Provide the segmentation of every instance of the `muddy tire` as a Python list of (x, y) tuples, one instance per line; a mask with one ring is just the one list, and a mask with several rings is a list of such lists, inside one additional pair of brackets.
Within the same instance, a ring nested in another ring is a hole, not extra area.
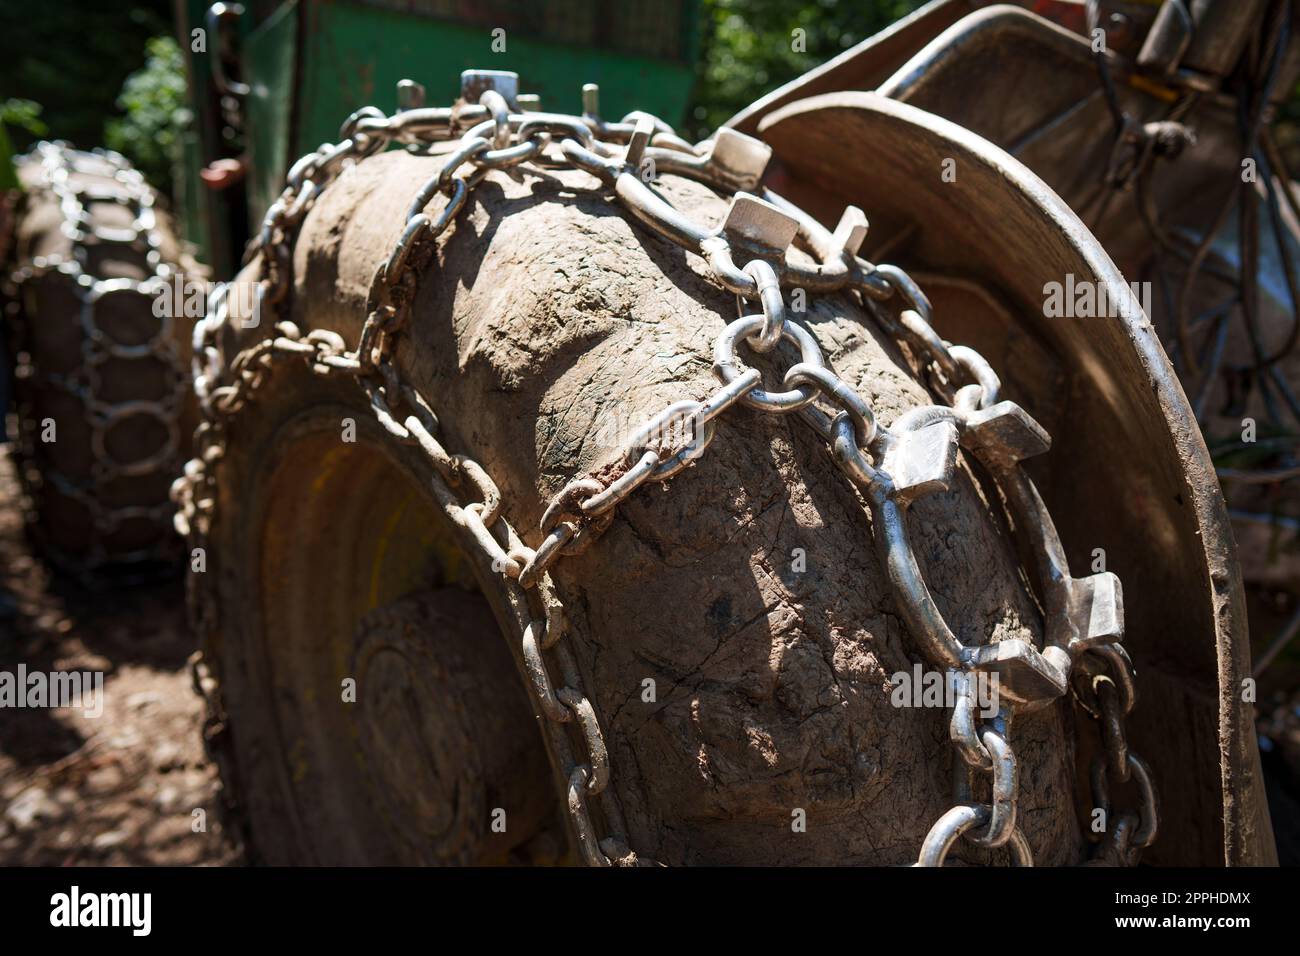
[[(872, 539), (870, 514), (813, 435), (792, 420), (737, 407), (722, 418), (708, 454), (665, 486), (648, 485), (621, 506), (610, 528), (584, 553), (553, 566), (574, 663), (608, 743), (613, 782), (593, 807), (596, 830), (666, 864), (910, 864), (931, 824), (952, 805), (953, 758), (943, 709), (895, 707), (889, 677), (923, 661), (901, 621)], [(371, 687), (356, 672), (370, 617), (460, 586), (492, 611), (496, 634), (514, 656), (513, 672), (481, 660), (491, 702), (448, 693), (419, 719), (456, 739), (436, 746), (479, 755), (458, 786), (473, 795), (475, 827), (490, 826), (493, 794), (506, 794), (507, 854), (538, 859), (566, 781), (535, 697), (525, 717), (511, 703), (529, 683), (520, 644), (529, 618), (464, 527), (447, 520), (432, 489), (437, 474), (425, 456), (380, 428), (354, 378), (314, 376), (304, 361), (273, 366), (242, 412), (226, 421), (204, 587), (214, 599), (206, 656), (217, 686), (225, 777), (253, 847), (275, 862), (412, 860), (373, 819), (357, 821), (374, 789), (390, 807), (427, 799), (437, 757), (403, 750), (410, 775), (384, 774), (357, 725)], [(503, 516), (534, 546), (544, 504), (570, 480), (614, 462), (626, 432), (677, 399), (709, 394), (711, 339), (735, 311), (734, 299), (707, 280), (707, 266), (631, 223), (577, 172), (487, 176), (423, 277), (397, 357), (405, 377), (439, 415), (439, 441), (477, 461), (501, 488)], [(387, 152), (350, 169), (320, 197), (301, 228), (289, 317), (301, 330), (330, 329), (356, 345), (372, 275), (399, 237), (405, 208), (441, 159)], [(1041, 618), (1022, 586), (1007, 529), (988, 507), (975, 472), (965, 464), (952, 491), (917, 503), (916, 552), (938, 603), (965, 641), (1041, 640)], [(1041, 865), (1074, 863), (1085, 855), (1075, 802), (1075, 739), (1071, 711), (1053, 706), (1016, 720), (1024, 833)], [(801, 320), (816, 336), (837, 372), (869, 398), (884, 422), (929, 399), (895, 345), (847, 297), (814, 296)], [(699, 184), (665, 175), (663, 193), (695, 219), (717, 222), (726, 202)], [(496, 762), (503, 736), (552, 757), (549, 787), (522, 760)], [(1008, 851), (956, 846), (952, 860), (1005, 863)], [(432, 613), (416, 643), (437, 648), (449, 629)], [(583, 740), (572, 724), (554, 725), (577, 753)], [(456, 699), (480, 708), (469, 722), (455, 718)], [(357, 702), (339, 699), (346, 678), (356, 678)]]
[(8, 288), (10, 347), (15, 359), (15, 436), (24, 486), (30, 498), (30, 528), (42, 552), (55, 565), (90, 581), (106, 575), (118, 581), (175, 571), (181, 546), (171, 527), (170, 484), (185, 459), (196, 418), (188, 386), (189, 340), (193, 319), (154, 314), (158, 287), (177, 273), (196, 279), (200, 269), (181, 249), (168, 216), (154, 209), (156, 195), (118, 154), (80, 152), (61, 144), (42, 143), (18, 165), (24, 187)]
[[(417, 455), (388, 443), (349, 383), (326, 382), (302, 370), (270, 382), (264, 405), (232, 445), (221, 491), (224, 518), (212, 545), (222, 598), (221, 633), (208, 648), (208, 660), (219, 665), (230, 734), (217, 754), (230, 795), (236, 795), (253, 857), (272, 864), (482, 864), (552, 859), (565, 841), (551, 788), (545, 747), (502, 635), (498, 614), (480, 587), (481, 574), (467, 562), (455, 529), (436, 506)], [(340, 441), (345, 421), (356, 422), (356, 442)], [(504, 810), (504, 831), (492, 828), (496, 810)]]

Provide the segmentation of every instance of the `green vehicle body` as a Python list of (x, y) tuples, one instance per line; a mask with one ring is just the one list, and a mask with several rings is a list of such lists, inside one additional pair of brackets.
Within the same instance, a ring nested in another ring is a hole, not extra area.
[(522, 92), (539, 94), (543, 109), (581, 113), (581, 86), (591, 81), (600, 85), (602, 113), (617, 118), (634, 109), (648, 110), (674, 123), (682, 118), (690, 95), (698, 46), (698, 0), (645, 3), (640, 0), (549, 0), (532, 3), (461, 3), (456, 0), (291, 0), (281, 3), (250, 0), (238, 20), (226, 26), (228, 48), (233, 50), (249, 94), (242, 98), (243, 134), (248, 170), (243, 189), (215, 194), (202, 183), (199, 170), (222, 154), (221, 119), (211, 61), (222, 44), (208, 29), (203, 51), (194, 50), (194, 30), (206, 28), (207, 0), (177, 0), (178, 35), (186, 56), (194, 124), (185, 139), (177, 196), (183, 230), (218, 277), (229, 276), (238, 265), (238, 249), (282, 188), (285, 171), (297, 157), (337, 138), (340, 123), (357, 108), (370, 104), (391, 113), (396, 107), (396, 84), (410, 78), (427, 87), (429, 105), (449, 104), (458, 96), (460, 71), (473, 68), (516, 71)]

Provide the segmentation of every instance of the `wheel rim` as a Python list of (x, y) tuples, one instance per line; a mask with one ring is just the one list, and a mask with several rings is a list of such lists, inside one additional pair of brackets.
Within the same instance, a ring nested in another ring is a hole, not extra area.
[(409, 463), (359, 414), (354, 442), (340, 441), (340, 418), (314, 410), (276, 435), (272, 465), (255, 475), (256, 531), (246, 538), (247, 579), (257, 594), (251, 646), (259, 656), (260, 684), (269, 698), (280, 782), (299, 854), (321, 863), (482, 863), (529, 859), (531, 850), (520, 849), (555, 824), (555, 802), (546, 750), (488, 597), (448, 522)]

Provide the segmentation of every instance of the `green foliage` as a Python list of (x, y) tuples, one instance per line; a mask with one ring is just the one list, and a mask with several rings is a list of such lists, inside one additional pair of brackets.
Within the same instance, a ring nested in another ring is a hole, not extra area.
[(49, 128), (40, 118), (43, 108), (40, 104), (28, 99), (11, 98), (0, 104), (0, 124), (24, 130), (34, 136), (46, 136)]
[(25, 151), (37, 138), (60, 138), (87, 149), (103, 144), (105, 117), (114, 114), (114, 102), (127, 75), (143, 64), (146, 38), (168, 32), (172, 13), (172, 0), (62, 0), (44, 3), (0, 2), (0, 98), (14, 97), (34, 101), (44, 106), (39, 118), (48, 128), (40, 133), (18, 124), (9, 127), (16, 150)]
[(756, 99), (867, 38), (921, 5), (921, 0), (701, 0), (701, 15), (704, 23), (703, 52), (691, 110), (691, 135), (702, 136)]
[(28, 99), (10, 98), (0, 104), (0, 192), (21, 188), (13, 163), (14, 150), (7, 129), (11, 127), (35, 136), (44, 136), (47, 131), (46, 124), (39, 118), (43, 108), (40, 104)]
[(180, 133), (188, 115), (185, 105), (186, 87), (181, 50), (174, 39), (165, 35), (149, 39), (146, 44), (146, 64), (126, 79), (115, 106), (125, 115), (108, 120), (105, 129), (106, 145), (126, 156), (146, 177), (148, 181), (164, 192), (168, 193), (173, 171), (180, 157)]

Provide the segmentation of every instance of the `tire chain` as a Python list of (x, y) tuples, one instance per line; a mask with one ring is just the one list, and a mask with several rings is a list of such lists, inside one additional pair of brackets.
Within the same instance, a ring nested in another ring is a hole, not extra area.
[[(173, 318), (162, 315), (157, 331), (145, 343), (116, 342), (96, 319), (97, 304), (106, 296), (140, 296), (142, 308), (152, 309), (154, 295), (176, 272), (164, 259), (154, 208), (154, 195), (142, 176), (121, 155), (111, 151), (78, 152), (62, 142), (40, 142), (19, 163), (40, 162), (44, 185), (60, 205), (63, 233), (71, 240), (71, 255), (34, 256), (8, 275), (7, 298), (18, 305), (11, 326), (20, 361), (15, 373), (22, 390), (52, 388), (73, 396), (80, 403), (90, 433), (93, 462), (89, 481), (75, 479), (49, 464), (39, 468), (35, 451), (40, 426), (30, 406), (19, 413), (20, 475), (27, 495), (35, 502), (46, 485), (82, 506), (90, 517), (91, 542), (85, 554), (73, 555), (43, 539), (42, 547), (55, 563), (88, 581), (109, 565), (118, 570), (156, 563), (174, 564), (180, 553), (180, 540), (171, 533), (174, 509), (170, 499), (151, 505), (111, 505), (104, 500), (106, 487), (118, 478), (177, 474), (184, 459), (180, 439), (180, 418), (188, 390), (188, 375), (171, 337)], [(68, 277), (79, 306), (82, 364), (73, 376), (42, 371), (31, 348), (24, 348), (31, 316), (22, 315), (26, 284), (51, 273)], [(161, 398), (106, 402), (102, 396), (100, 367), (114, 357), (159, 359), (172, 386)], [(119, 461), (109, 452), (107, 434), (119, 421), (138, 415), (149, 415), (164, 426), (167, 441), (156, 451), (137, 460)], [(91, 246), (128, 249), (142, 254), (151, 274), (142, 280), (94, 275), (90, 258)], [(123, 523), (142, 521), (159, 528), (156, 544), (121, 552), (105, 544)], [(133, 224), (127, 229), (97, 227), (86, 205), (96, 202), (113, 202), (133, 210)], [(115, 181), (110, 188), (78, 187), (71, 179), (76, 174), (108, 175)]]
[[(174, 486), (177, 530), (204, 548), (215, 517), (215, 470), (231, 423), (277, 364), (306, 361), (314, 373), (354, 378), (366, 393), (379, 424), (399, 442), (421, 448), (434, 468), (433, 491), (449, 517), (470, 534), (531, 620), (522, 637), (522, 656), (537, 709), (553, 723), (570, 727), (585, 759), (561, 752), (570, 816), (583, 858), (589, 865), (647, 864), (628, 848), (619, 807), (608, 789), (610, 766), (602, 730), (564, 636), (567, 623), (548, 570), (560, 556), (582, 551), (610, 524), (617, 505), (647, 481), (665, 482), (693, 462), (714, 438), (716, 418), (735, 403), (778, 414), (796, 412), (819, 435), (873, 513), (874, 536), (906, 622), (925, 654), (959, 689), (949, 731), (964, 772), (956, 774), (956, 805), (934, 824), (920, 851), (918, 865), (940, 865), (959, 835), (979, 847), (1009, 847), (1014, 862), (1032, 865), (1032, 854), (1016, 822), (1017, 764), (1008, 736), (1014, 714), (1047, 706), (1068, 691), (1100, 722), (1103, 747), (1090, 776), (1104, 825), (1091, 863), (1131, 865), (1156, 836), (1158, 808), (1149, 770), (1127, 747), (1123, 726), (1135, 700), (1133, 667), (1122, 647), (1122, 601), (1118, 578), (1109, 573), (1073, 579), (1050, 516), (1019, 461), (1047, 450), (1051, 438), (1017, 404), (998, 400), (999, 378), (976, 351), (946, 342), (932, 329), (928, 299), (903, 270), (857, 257), (867, 226), (862, 211), (850, 207), (833, 233), (768, 189), (755, 196), (770, 149), (729, 129), (693, 147), (658, 119), (635, 112), (616, 124), (600, 119), (595, 86), (585, 86), (582, 117), (522, 108), (509, 75), (468, 71), (454, 108), (424, 108), (422, 94), (390, 117), (370, 106), (347, 118), (337, 144), (327, 144), (294, 164), (251, 249), (262, 253), (256, 303), (276, 311), (289, 290), (292, 243), (311, 203), (348, 162), (359, 162), (396, 142), (414, 150), (458, 138), (440, 171), (423, 185), (407, 212), (403, 234), (374, 277), (359, 345), (351, 352), (338, 334), (274, 321), (274, 334), (226, 360), (221, 343), (229, 312), (220, 297), (195, 329), (195, 381), (204, 420), (196, 434), (197, 455)], [(741, 315), (715, 340), (714, 371), (722, 386), (705, 400), (682, 399), (637, 430), (613, 479), (576, 478), (554, 497), (541, 520), (542, 541), (531, 549), (503, 516), (500, 490), (473, 458), (448, 452), (435, 436), (439, 420), (421, 395), (403, 380), (394, 356), (416, 285), (439, 238), (487, 172), (527, 164), (588, 170), (646, 227), (706, 259), (718, 284), (736, 294)], [(1048, 625), (1044, 651), (1018, 640), (967, 648), (952, 634), (931, 599), (908, 540), (907, 511), (915, 499), (948, 488), (960, 445), (991, 473), (1036, 552), (1037, 596)], [(912, 409), (887, 429), (877, 423), (868, 402), (827, 367), (815, 337), (786, 317), (781, 287), (854, 292), (883, 328), (909, 351), (919, 372), (948, 403)], [(682, 216), (646, 184), (646, 165), (703, 182), (733, 199), (722, 228), (708, 231)], [(777, 392), (763, 390), (758, 369), (743, 370), (735, 350), (741, 340), (762, 355), (785, 339), (802, 353)], [(997, 716), (976, 724), (973, 705), (976, 677), (997, 674), (1001, 694)], [(1109, 782), (1137, 778), (1143, 803), (1111, 821)], [(209, 634), (217, 627), (215, 595), (191, 576), (196, 625)], [(587, 802), (599, 796), (609, 837), (600, 839)], [(785, 260), (795, 238), (818, 262), (812, 266)], [(973, 785), (981, 772), (990, 777), (991, 798), (974, 801)], [(563, 684), (556, 690), (547, 656), (558, 666)], [(446, 201), (435, 215), (424, 211), (440, 194)], [(819, 399), (837, 410), (833, 418), (812, 404)], [(756, 300), (762, 308), (748, 315), (744, 300)], [(226, 720), (216, 698), (213, 719)], [(560, 156), (548, 150), (560, 136)]]

